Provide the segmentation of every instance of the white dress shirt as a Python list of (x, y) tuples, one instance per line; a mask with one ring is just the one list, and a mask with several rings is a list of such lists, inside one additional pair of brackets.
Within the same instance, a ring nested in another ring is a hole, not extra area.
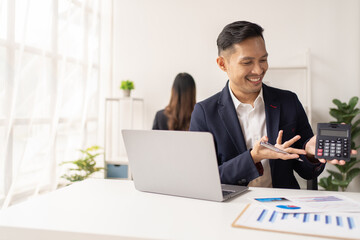
[[(247, 149), (252, 149), (256, 141), (260, 140), (262, 136), (267, 136), (266, 126), (265, 107), (263, 96), (262, 88), (254, 103), (254, 107), (250, 104), (245, 104), (241, 102), (236, 98), (231, 89), (229, 84), (229, 89), (231, 97), (233, 101), (242, 130)], [(253, 187), (272, 187), (272, 183), (270, 167), (268, 158), (261, 161), (264, 171), (263, 175), (251, 181), (248, 186)]]

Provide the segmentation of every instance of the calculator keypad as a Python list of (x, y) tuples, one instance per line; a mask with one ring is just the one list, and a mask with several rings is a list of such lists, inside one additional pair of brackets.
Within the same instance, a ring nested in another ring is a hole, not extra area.
[(332, 139), (333, 140), (325, 139), (319, 139), (318, 142), (318, 146), (316, 154), (318, 157), (331, 158), (335, 159), (340, 158), (348, 158), (349, 156), (349, 143), (347, 138), (337, 138), (336, 140)]

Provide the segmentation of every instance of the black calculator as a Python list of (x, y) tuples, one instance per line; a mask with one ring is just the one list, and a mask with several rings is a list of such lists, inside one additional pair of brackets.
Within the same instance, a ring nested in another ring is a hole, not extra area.
[(325, 123), (318, 123), (317, 128), (317, 137), (315, 155), (316, 158), (324, 159), (329, 160), (335, 159), (349, 161), (351, 153), (350, 154), (351, 148), (351, 126), (347, 124)]

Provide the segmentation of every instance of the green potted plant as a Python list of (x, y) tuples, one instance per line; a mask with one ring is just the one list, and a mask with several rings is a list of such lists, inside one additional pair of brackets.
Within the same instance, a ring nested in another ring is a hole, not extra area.
[(70, 168), (68, 169), (69, 173), (62, 176), (61, 177), (71, 182), (81, 181), (89, 177), (94, 173), (103, 169), (105, 169), (100, 167), (96, 167), (96, 163), (95, 158), (103, 153), (98, 151), (102, 148), (100, 147), (95, 145), (84, 150), (79, 150), (82, 154), (82, 156), (78, 159), (73, 161), (69, 161), (63, 162), (59, 165), (69, 164), (73, 164), (77, 167)]
[(135, 89), (134, 88), (134, 84), (133, 81), (129, 80), (122, 80), (121, 82), (120, 89), (124, 90), (123, 91), (123, 96), (126, 97), (130, 97), (131, 90)]
[[(338, 191), (340, 187), (341, 191), (345, 191), (353, 178), (360, 174), (360, 168), (355, 167), (356, 164), (360, 162), (356, 157), (352, 157), (345, 165), (335, 165), (338, 171), (326, 170), (330, 175), (327, 177), (321, 178), (318, 185), (322, 187), (326, 190), (334, 191)], [(335, 123), (345, 123), (351, 125), (351, 149), (359, 149), (360, 146), (356, 146), (354, 141), (360, 134), (360, 119), (353, 123), (354, 118), (360, 113), (360, 109), (355, 107), (359, 101), (358, 97), (352, 97), (349, 101), (349, 103), (342, 102), (337, 99), (334, 99), (333, 102), (338, 108), (330, 108), (330, 115), (336, 119)]]

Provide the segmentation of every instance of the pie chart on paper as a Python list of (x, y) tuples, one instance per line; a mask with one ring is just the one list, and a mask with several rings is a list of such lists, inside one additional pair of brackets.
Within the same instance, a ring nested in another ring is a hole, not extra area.
[(301, 207), (293, 205), (277, 205), (276, 207), (283, 209), (288, 209), (292, 210), (296, 209), (300, 209)]

